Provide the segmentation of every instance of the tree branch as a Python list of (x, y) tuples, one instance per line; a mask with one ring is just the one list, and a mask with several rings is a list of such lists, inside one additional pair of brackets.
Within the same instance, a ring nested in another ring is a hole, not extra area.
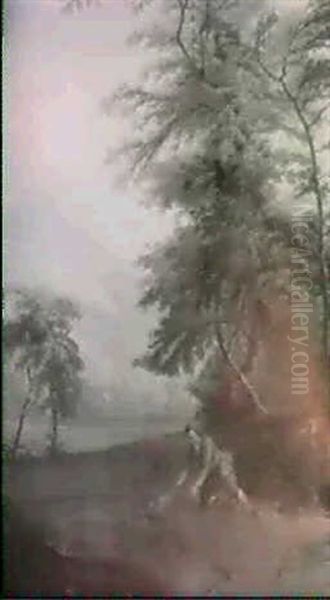
[(311, 178), (312, 186), (317, 205), (318, 219), (318, 239), (319, 265), (321, 281), (320, 285), (321, 289), (323, 308), (323, 330), (322, 334), (323, 340), (323, 350), (325, 361), (327, 361), (328, 354), (329, 324), (329, 303), (327, 286), (328, 276), (325, 257), (324, 240), (324, 217), (322, 193), (319, 176), (319, 168), (317, 162), (316, 151), (313, 137), (311, 131), (311, 127), (301, 109), (297, 98), (292, 93), (289, 89), (285, 80), (281, 80), (282, 89), (293, 106), (305, 134), (306, 141), (308, 146), (311, 160), (312, 174)]
[(311, 129), (320, 118), (324, 111), (320, 111), (313, 121), (309, 123), (299, 102), (297, 97), (292, 93), (287, 84), (286, 78), (287, 72), (286, 73), (287, 60), (284, 59), (281, 75), (277, 76), (265, 65), (261, 59), (257, 50), (257, 61), (263, 71), (268, 77), (272, 81), (281, 87), (284, 94), (296, 113), (297, 118), (303, 130), (306, 143), (308, 147), (310, 156), (312, 173), (311, 178), (312, 188), (316, 201), (318, 220), (318, 258), (321, 282), (320, 284), (323, 308), (323, 319), (322, 342), (324, 359), (327, 363), (329, 350), (329, 319), (330, 307), (327, 288), (329, 276), (326, 262), (324, 244), (324, 217), (322, 193), (315, 145)]
[(194, 70), (198, 70), (196, 65), (192, 58), (188, 52), (182, 40), (182, 32), (184, 24), (186, 11), (188, 6), (189, 0), (177, 0), (178, 5), (180, 10), (180, 14), (178, 26), (176, 33), (176, 40), (179, 47), (189, 63), (193, 66)]
[(240, 370), (233, 360), (225, 345), (222, 335), (221, 328), (218, 322), (215, 327), (216, 338), (218, 345), (225, 360), (238, 379), (242, 385), (246, 390), (249, 396), (258, 410), (264, 414), (269, 414), (269, 412), (263, 404), (260, 399), (256, 391), (249, 381), (245, 374)]
[(188, 51), (182, 39), (182, 33), (186, 15), (186, 11), (188, 7), (189, 0), (177, 0), (178, 5), (180, 13), (178, 27), (176, 33), (175, 39), (182, 53), (186, 59), (190, 66), (197, 76), (201, 81), (209, 86), (213, 89), (218, 89), (218, 86), (207, 79), (205, 75), (204, 63), (205, 59), (202, 55), (202, 64), (200, 68), (196, 63), (196, 62)]
[(315, 127), (322, 117), (322, 115), (328, 111), (329, 109), (329, 104), (327, 104), (321, 108), (314, 117), (308, 124), (309, 128)]

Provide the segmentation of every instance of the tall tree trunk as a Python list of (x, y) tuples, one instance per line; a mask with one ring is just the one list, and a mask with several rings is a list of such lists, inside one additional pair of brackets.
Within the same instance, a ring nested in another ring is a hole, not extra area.
[(317, 258), (319, 266), (320, 284), (322, 308), (322, 334), (321, 332), (323, 354), (325, 365), (327, 365), (329, 354), (329, 312), (330, 312), (328, 287), (329, 275), (327, 268), (327, 264), (325, 248), (325, 235), (324, 210), (320, 179), (319, 167), (318, 165), (314, 139), (312, 133), (311, 128), (299, 104), (297, 99), (289, 90), (284, 80), (282, 80), (282, 87), (287, 97), (292, 104), (303, 129), (310, 156), (311, 168), (311, 181), (312, 191), (316, 200), (317, 220), (317, 233), (318, 239)]
[(58, 451), (58, 411), (56, 407), (52, 407), (51, 412), (51, 424), (50, 445), (50, 452), (52, 455), (56, 455)]
[(218, 346), (225, 361), (235, 375), (237, 379), (241, 384), (246, 391), (249, 397), (252, 401), (256, 408), (262, 413), (266, 415), (268, 414), (268, 411), (261, 401), (257, 392), (252, 385), (246, 376), (242, 371), (235, 363), (227, 349), (225, 345), (221, 331), (220, 325), (217, 323), (215, 332)]
[(326, 255), (325, 238), (324, 208), (319, 165), (317, 159), (317, 153), (311, 125), (297, 96), (292, 93), (287, 84), (286, 79), (286, 61), (283, 65), (282, 74), (278, 76), (271, 72), (258, 56), (257, 60), (260, 66), (267, 77), (281, 87), (284, 94), (291, 105), (294, 111), (303, 131), (310, 159), (311, 175), (310, 180), (311, 186), (311, 190), (315, 198), (317, 219), (317, 258), (319, 269), (322, 310), (322, 329), (321, 333), (322, 345), (322, 353), (325, 365), (326, 367), (329, 361), (330, 314), (329, 293), (328, 289), (329, 281), (329, 275)]
[(19, 416), (16, 430), (14, 438), (12, 444), (10, 452), (12, 460), (15, 460), (20, 444), (22, 433), (27, 412), (29, 407), (31, 403), (31, 397), (27, 396), (22, 406)]
[(254, 360), (257, 354), (258, 342), (256, 335), (252, 332), (248, 337), (247, 342), (247, 349), (245, 359), (241, 368), (242, 373), (247, 376), (250, 372), (252, 368)]

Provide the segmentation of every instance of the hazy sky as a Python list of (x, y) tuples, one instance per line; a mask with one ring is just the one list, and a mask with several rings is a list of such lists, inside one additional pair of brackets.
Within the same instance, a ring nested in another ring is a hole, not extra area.
[(6, 55), (7, 83), (6, 87), (7, 105), (6, 207), (7, 271), (10, 280), (35, 284), (48, 283), (58, 289), (108, 304), (112, 270), (118, 275), (114, 287), (119, 285), (118, 273), (141, 252), (148, 240), (158, 239), (157, 228), (164, 221), (138, 205), (137, 198), (115, 188), (112, 183), (112, 168), (103, 164), (107, 146), (120, 134), (123, 123), (111, 121), (100, 113), (100, 100), (123, 79), (133, 78), (140, 60), (124, 44), (130, 25), (130, 15), (127, 0), (110, 0), (101, 6), (71, 17), (60, 15), (58, 0), (8, 0), (8, 9)]
[[(136, 76), (141, 60), (135, 49), (130, 49), (124, 41), (132, 25), (129, 0), (103, 0), (101, 6), (90, 8), (70, 17), (60, 14), (60, 0), (7, 0), (7, 34), (5, 44), (5, 65), (7, 76), (5, 88), (7, 143), (5, 156), (6, 178), (5, 232), (7, 277), (12, 283), (49, 284), (55, 289), (107, 307), (125, 294), (126, 279), (136, 276), (130, 265), (150, 241), (157, 239), (169, 229), (169, 220), (141, 207), (137, 192), (120, 190), (114, 186), (112, 168), (104, 163), (107, 146), (121, 135), (125, 122), (111, 120), (100, 113), (100, 100), (124, 80), (129, 81)], [(244, 21), (253, 7), (263, 2), (252, 0), (246, 4), (249, 9), (242, 17)], [(279, 4), (292, 7), (298, 0), (281, 0)]]
[(125, 373), (135, 352), (142, 352), (146, 342), (147, 320), (135, 310), (139, 273), (133, 262), (149, 243), (160, 238), (169, 228), (168, 220), (143, 208), (138, 201), (137, 194), (114, 187), (112, 168), (104, 163), (107, 147), (120, 136), (126, 123), (105, 118), (100, 109), (100, 100), (124, 80), (132, 80), (138, 72), (141, 59), (136, 52), (128, 49), (125, 40), (132, 24), (128, 0), (104, 0), (102, 5), (71, 16), (61, 15), (59, 0), (7, 0), (5, 52), (6, 83), (5, 88), (5, 249), (6, 280), (10, 283), (37, 286), (49, 286), (57, 292), (70, 294), (88, 307), (82, 330), (83, 344), (102, 380), (108, 380), (114, 372)]

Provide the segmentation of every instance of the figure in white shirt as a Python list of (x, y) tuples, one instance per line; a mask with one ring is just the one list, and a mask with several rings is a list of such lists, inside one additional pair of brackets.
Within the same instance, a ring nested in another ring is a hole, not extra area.
[[(204, 433), (200, 433), (188, 425), (186, 429), (191, 445), (193, 455), (199, 460), (199, 474), (191, 489), (192, 495), (201, 501), (205, 494), (205, 489), (211, 477), (217, 475), (223, 483), (226, 491), (241, 504), (248, 505), (248, 500), (246, 495), (238, 484), (234, 466), (232, 454), (228, 451), (218, 447), (210, 436)], [(182, 473), (177, 482), (176, 486), (180, 486), (184, 484), (189, 476), (189, 466), (188, 469)], [(217, 496), (211, 496), (208, 500), (209, 503), (217, 499)]]
[[(213, 477), (217, 477), (222, 482), (221, 491), (228, 495), (241, 505), (252, 510), (251, 506), (246, 495), (239, 485), (236, 476), (232, 454), (228, 451), (218, 447), (210, 436), (198, 431), (198, 425), (194, 428), (188, 425), (185, 429), (190, 443), (190, 454), (188, 460), (188, 467), (181, 473), (172, 490), (166, 494), (162, 495), (156, 502), (151, 502), (149, 509), (155, 510), (155, 506), (157, 512), (162, 511), (168, 506), (175, 496), (177, 489), (188, 483), (188, 480), (193, 480), (190, 491), (194, 498), (196, 498), (200, 504), (209, 505), (213, 503), (219, 499), (220, 493), (211, 495), (208, 489), (209, 484)], [(197, 478), (193, 477), (198, 464)]]

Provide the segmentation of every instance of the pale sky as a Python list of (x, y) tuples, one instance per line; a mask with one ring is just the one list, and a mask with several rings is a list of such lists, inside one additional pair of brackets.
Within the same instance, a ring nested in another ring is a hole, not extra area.
[(73, 16), (65, 16), (60, 13), (58, 0), (7, 0), (5, 51), (5, 216), (4, 223), (5, 245), (5, 275), (7, 283), (33, 286), (47, 286), (59, 293), (68, 294), (86, 306), (86, 316), (81, 325), (82, 345), (94, 368), (94, 374), (106, 383), (116, 375), (118, 382), (130, 372), (130, 360), (145, 349), (147, 329), (150, 321), (136, 310), (137, 284), (142, 275), (133, 264), (146, 247), (170, 230), (169, 220), (162, 215), (143, 208), (135, 191), (115, 188), (113, 168), (104, 163), (107, 147), (120, 137), (126, 125), (122, 120), (115, 121), (101, 114), (100, 101), (122, 81), (130, 81), (138, 74), (141, 57), (127, 47), (125, 40), (131, 26), (129, 0), (110, 0)]
[(157, 227), (163, 229), (165, 220), (142, 208), (134, 194), (114, 188), (112, 168), (103, 162), (107, 147), (119, 135), (125, 123), (114, 122), (101, 114), (100, 100), (122, 80), (130, 80), (138, 70), (139, 59), (124, 43), (131, 24), (127, 0), (110, 0), (99, 7), (68, 17), (59, 13), (58, 0), (9, 0), (5, 55), (7, 75), (6, 94), (7, 105), (6, 206), (7, 273), (9, 280), (30, 283), (48, 283), (60, 290), (107, 303), (109, 276), (114, 268), (116, 272), (140, 254), (147, 242), (158, 238)]

